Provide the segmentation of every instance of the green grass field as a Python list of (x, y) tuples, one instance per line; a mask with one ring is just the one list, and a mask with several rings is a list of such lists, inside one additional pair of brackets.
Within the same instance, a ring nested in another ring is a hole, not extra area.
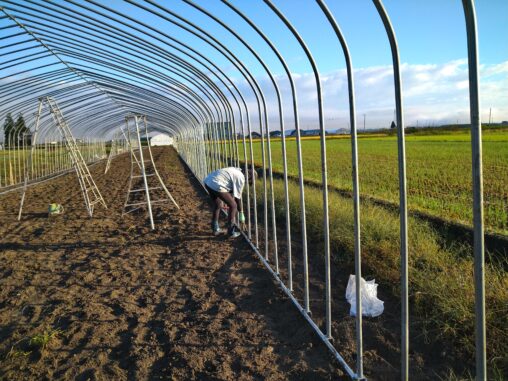
[[(39, 148), (34, 151), (34, 155), (32, 159), (33, 172), (30, 173), (30, 179), (49, 176), (63, 170), (70, 169), (72, 165), (67, 149), (62, 147), (49, 149)], [(0, 188), (12, 186), (20, 184), (24, 181), (24, 174), (26, 162), (30, 152), (29, 149), (10, 150), (0, 150)], [(100, 152), (97, 147), (89, 146), (81, 146), (80, 150), (86, 162), (91, 163), (99, 158)]]
[[(449, 242), (425, 220), (409, 217), (409, 269), (411, 326), (425, 342), (441, 341), (456, 348), (455, 353), (468, 364), (474, 363), (474, 290), (472, 248), (464, 242)], [(409, 208), (449, 220), (471, 225), (472, 215), (470, 138), (468, 133), (460, 132), (407, 136), (406, 145)], [(361, 231), (363, 274), (367, 279), (375, 278), (384, 290), (388, 290), (397, 301), (400, 297), (399, 215), (396, 209), (383, 207), (364, 200), (361, 207)], [(397, 137), (377, 134), (361, 136), (359, 140), (359, 167), (361, 194), (398, 204)], [(489, 377), (498, 380), (508, 371), (507, 342), (508, 291), (507, 258), (490, 258), (486, 266), (486, 291), (488, 338)], [(507, 235), (508, 169), (508, 130), (500, 131), (487, 130), (483, 136), (485, 218), (489, 229)], [(330, 216), (330, 240), (332, 255), (336, 262), (352, 267), (354, 248), (353, 204), (350, 198), (331, 191), (329, 198)], [(351, 191), (351, 142), (347, 136), (327, 138), (328, 172), (330, 187)], [(323, 238), (322, 223), (322, 192), (315, 187), (306, 187), (307, 232), (311, 251), (319, 255)], [(320, 143), (318, 137), (304, 139), (302, 146), (305, 180), (321, 183)], [(301, 227), (298, 184), (289, 182), (291, 226), (293, 232), (298, 233)], [(277, 218), (280, 225), (285, 223), (283, 181), (275, 178), (274, 191)], [(297, 176), (296, 144), (294, 139), (287, 139), (289, 175)], [(280, 139), (274, 139), (271, 144), (275, 172), (282, 172), (281, 147)], [(257, 141), (254, 147), (256, 164), (261, 165), (261, 143)], [(258, 202), (262, 205), (262, 192), (258, 192)], [(258, 190), (263, 186), (258, 178)]]
[[(420, 211), (452, 221), (472, 226), (471, 147), (469, 133), (464, 131), (431, 135), (407, 135), (406, 142), (408, 204), (410, 210)], [(508, 129), (503, 130), (486, 130), (483, 134), (483, 158), (485, 223), (488, 230), (508, 235)], [(376, 135), (361, 135), (358, 142), (360, 188), (361, 194), (398, 204), (398, 173), (396, 136)], [(352, 190), (351, 177), (351, 143), (348, 137), (327, 138), (327, 158), (329, 186), (348, 191)], [(314, 137), (303, 141), (302, 150), (304, 161), (304, 178), (321, 183), (320, 141)], [(287, 144), (288, 173), (293, 176), (298, 176), (296, 151), (296, 143), (294, 139), (288, 139)], [(282, 156), (280, 139), (272, 139), (272, 156), (274, 172), (282, 172)], [(255, 163), (261, 165), (261, 144), (258, 140), (254, 145)]]
[[(443, 342), (454, 349), (454, 357), (463, 359), (466, 364), (473, 364), (475, 347), (474, 336), (474, 279), (472, 247), (461, 242), (450, 245), (444, 242), (439, 232), (420, 219), (409, 217), (409, 290), (411, 322), (412, 340), (428, 342)], [(389, 292), (396, 301), (400, 298), (400, 245), (398, 213), (365, 201), (361, 210), (361, 241), (363, 276), (368, 279), (375, 278), (384, 292)], [(505, 270), (507, 258), (495, 260), (491, 258), (485, 266), (486, 288), (486, 313), (488, 334), (487, 343), (490, 376), (493, 380), (504, 379), (494, 374), (508, 372), (508, 343), (506, 339), (508, 332), (508, 274)], [(339, 268), (352, 268), (354, 259), (354, 225), (352, 200), (335, 193), (330, 193), (330, 243), (332, 263)], [(310, 255), (321, 255), (323, 238), (322, 223), (323, 214), (321, 190), (310, 186), (306, 192), (306, 213)], [(292, 233), (300, 233), (301, 226), (298, 184), (289, 183), (291, 226)], [(285, 224), (284, 193), (283, 180), (274, 179), (274, 190), (277, 220), (281, 226)], [(258, 191), (259, 213), (262, 209), (262, 194)], [(257, 185), (260, 190), (263, 183), (258, 179)]]

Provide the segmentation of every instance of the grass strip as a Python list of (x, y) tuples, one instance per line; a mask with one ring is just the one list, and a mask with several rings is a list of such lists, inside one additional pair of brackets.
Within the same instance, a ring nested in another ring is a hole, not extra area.
[[(474, 289), (472, 256), (468, 245), (457, 245), (445, 248), (438, 233), (427, 223), (415, 218), (409, 217), (409, 290), (411, 309), (411, 330), (416, 329), (429, 341), (449, 343), (458, 357), (474, 364), (475, 341), (474, 336)], [(364, 202), (361, 211), (361, 232), (363, 275), (367, 278), (375, 278), (382, 287), (389, 289), (394, 298), (400, 298), (399, 214), (381, 207)], [(497, 372), (508, 373), (508, 276), (499, 260), (492, 260), (486, 266), (487, 345), (489, 366)], [(351, 200), (332, 192), (329, 196), (330, 238), (332, 255), (342, 261), (351, 263), (354, 259), (354, 246), (353, 205)], [(323, 237), (322, 222), (323, 211), (321, 190), (313, 187), (306, 187), (306, 205), (307, 233), (311, 245), (321, 242)], [(301, 219), (298, 186), (290, 181), (289, 188), (291, 223), (292, 231), (299, 232)], [(274, 179), (274, 192), (277, 217), (281, 222), (285, 221), (284, 185), (282, 180)], [(262, 206), (261, 192), (258, 192), (260, 206)], [(259, 182), (259, 190), (263, 184)]]

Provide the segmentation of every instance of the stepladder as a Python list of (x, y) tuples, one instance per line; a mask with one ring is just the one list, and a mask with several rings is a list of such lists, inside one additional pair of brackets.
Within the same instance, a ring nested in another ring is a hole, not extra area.
[[(131, 170), (128, 189), (123, 211), (123, 215), (135, 212), (140, 209), (146, 209), (150, 223), (151, 229), (155, 229), (155, 224), (153, 214), (153, 206), (159, 204), (166, 204), (170, 202), (178, 209), (180, 208), (166, 186), (156, 167), (152, 151), (148, 139), (148, 129), (146, 120), (146, 116), (138, 115), (132, 115), (125, 118), (126, 128), (127, 140), (130, 151), (131, 163)], [(142, 129), (148, 143), (144, 148), (142, 144), (141, 133)]]
[[(53, 98), (47, 96), (39, 99), (39, 104), (38, 111), (36, 115), (36, 121), (34, 137), (32, 141), (32, 148), (29, 154), (26, 168), (30, 168), (33, 153), (35, 146), (39, 123), (43, 104), (46, 104), (54, 122), (55, 127), (59, 132), (64, 143), (72, 164), (76, 172), (81, 191), (84, 198), (86, 209), (91, 218), (93, 215), (94, 209), (97, 204), (102, 205), (107, 210), (107, 206), (95, 182), (83, 157), (79, 147), (57, 103)], [(25, 179), (18, 217), (18, 221), (21, 217), (27, 187), (28, 171), (25, 171)]]
[(112, 139), (111, 142), (110, 151), (107, 160), (104, 173), (105, 175), (109, 171), (113, 157), (118, 154), (118, 152), (115, 139)]

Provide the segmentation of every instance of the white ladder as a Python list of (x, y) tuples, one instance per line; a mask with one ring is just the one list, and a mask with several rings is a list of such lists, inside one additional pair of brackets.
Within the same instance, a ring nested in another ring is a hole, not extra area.
[[(130, 149), (131, 157), (131, 170), (128, 190), (124, 207), (123, 215), (133, 212), (138, 209), (146, 207), (148, 212), (152, 231), (155, 227), (152, 210), (152, 204), (165, 203), (169, 200), (179, 209), (178, 205), (165, 185), (155, 165), (152, 153), (148, 139), (148, 129), (145, 115), (134, 115), (125, 117), (126, 128), (127, 134), (126, 138)], [(145, 134), (148, 142), (148, 146), (147, 150), (149, 154), (146, 160), (141, 142), (140, 124), (141, 120), (143, 122)], [(134, 145), (131, 141), (130, 135), (131, 131), (130, 123), (131, 119), (134, 123), (132, 128), (136, 138)], [(135, 179), (143, 178), (143, 185), (133, 190)], [(162, 196), (154, 200), (152, 197), (155, 190), (163, 190)], [(136, 199), (136, 194), (141, 197)]]
[(50, 97), (46, 97), (42, 99), (47, 103), (51, 114), (59, 131), (62, 136), (73, 165), (76, 171), (85, 202), (86, 207), (90, 217), (92, 217), (95, 205), (100, 203), (107, 210), (107, 206), (99, 190), (92, 177), (84, 159), (83, 158), (75, 139), (60, 110), (56, 102)]
[(108, 171), (110, 167), (113, 157), (117, 155), (118, 153), (118, 151), (116, 143), (116, 134), (111, 141), (110, 151), (108, 157), (107, 162), (105, 168), (104, 174), (106, 174)]

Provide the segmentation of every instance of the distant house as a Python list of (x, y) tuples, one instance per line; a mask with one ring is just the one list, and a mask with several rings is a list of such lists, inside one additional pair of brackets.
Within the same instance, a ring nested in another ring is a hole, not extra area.
[(166, 134), (158, 134), (150, 138), (150, 145), (153, 146), (164, 146), (173, 145), (173, 138)]
[(321, 135), (321, 131), (318, 129), (314, 129), (310, 130), (302, 130), (301, 133), (302, 136), (319, 136)]

